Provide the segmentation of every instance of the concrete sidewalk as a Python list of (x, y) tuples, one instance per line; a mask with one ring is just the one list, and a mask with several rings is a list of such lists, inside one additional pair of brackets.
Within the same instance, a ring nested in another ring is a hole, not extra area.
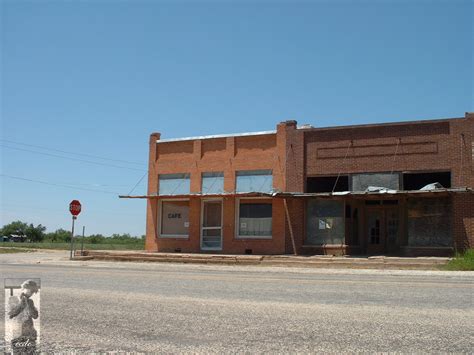
[(74, 260), (130, 261), (135, 262), (161, 262), (184, 263), (207, 264), (244, 265), (278, 266), (293, 267), (324, 268), (376, 269), (395, 269), (418, 270), (439, 270), (441, 267), (449, 262), (450, 258), (444, 257), (390, 257), (386, 256), (352, 257), (354, 256), (341, 257), (321, 255), (311, 256), (277, 255), (235, 255), (213, 254), (171, 253), (152, 253), (140, 251), (85, 251), (82, 257), (78, 251)]

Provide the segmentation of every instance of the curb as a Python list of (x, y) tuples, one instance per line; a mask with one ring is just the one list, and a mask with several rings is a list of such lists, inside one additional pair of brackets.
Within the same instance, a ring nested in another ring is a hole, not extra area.
[(78, 255), (74, 257), (74, 260), (87, 261), (91, 260), (104, 261), (135, 262), (181, 263), (186, 264), (242, 265), (263, 266), (296, 267), (303, 268), (323, 268), (346, 269), (387, 269), (394, 270), (398, 269), (403, 270), (439, 270), (440, 266), (447, 264), (449, 258), (427, 258), (423, 259), (411, 258), (397, 258), (387, 259), (382, 257), (368, 258), (340, 258), (334, 259), (328, 256), (319, 256), (307, 257), (293, 256), (225, 255), (189, 254), (164, 254), (130, 253), (87, 251), (82, 256)]

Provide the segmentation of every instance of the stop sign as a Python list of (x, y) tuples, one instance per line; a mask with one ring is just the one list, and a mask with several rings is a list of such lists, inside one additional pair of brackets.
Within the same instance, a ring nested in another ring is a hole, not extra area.
[(81, 211), (81, 203), (77, 200), (72, 200), (69, 206), (69, 210), (73, 216), (78, 216)]

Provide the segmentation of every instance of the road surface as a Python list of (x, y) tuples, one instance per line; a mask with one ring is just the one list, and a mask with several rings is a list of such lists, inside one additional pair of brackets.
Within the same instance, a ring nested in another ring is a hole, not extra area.
[[(41, 339), (43, 351), (97, 351), (182, 352), (371, 352), (470, 352), (473, 348), (474, 313), (473, 309), (474, 273), (445, 272), (354, 270), (321, 270), (269, 267), (98, 262), (72, 262), (65, 259), (66, 253), (55, 254), (41, 253), (0, 255), (0, 269), (2, 277), (40, 277), (42, 282), (41, 297)], [(5, 332), (3, 323), (0, 332)]]

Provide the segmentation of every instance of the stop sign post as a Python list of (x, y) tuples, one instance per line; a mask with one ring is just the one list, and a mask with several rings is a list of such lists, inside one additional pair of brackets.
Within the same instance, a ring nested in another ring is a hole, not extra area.
[(78, 200), (74, 200), (70, 202), (69, 206), (69, 210), (72, 216), (72, 224), (71, 241), (70, 258), (72, 261), (73, 257), (73, 253), (74, 237), (74, 223), (77, 218), (77, 215), (79, 215), (82, 207), (80, 202)]

